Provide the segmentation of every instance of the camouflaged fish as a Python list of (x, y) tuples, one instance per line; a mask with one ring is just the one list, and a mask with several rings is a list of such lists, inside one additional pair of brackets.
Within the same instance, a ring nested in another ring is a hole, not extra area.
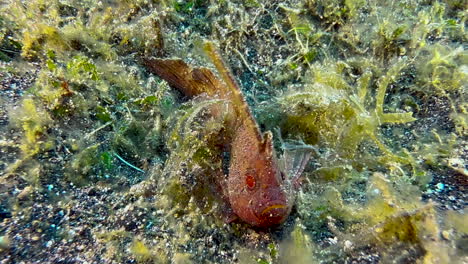
[[(288, 170), (287, 165), (280, 169), (272, 142), (272, 133), (268, 131), (262, 135), (243, 97), (239, 87), (210, 41), (204, 45), (205, 51), (212, 61), (223, 81), (218, 80), (212, 71), (206, 68), (192, 68), (180, 59), (147, 59), (145, 62), (150, 71), (154, 73), (187, 96), (193, 97), (203, 94), (208, 97), (216, 97), (230, 102), (231, 108), (229, 128), (233, 130), (230, 145), (230, 162), (228, 175), (220, 179), (225, 199), (236, 216), (248, 224), (258, 227), (269, 227), (283, 223), (290, 213), (294, 201), (293, 190), (307, 160), (308, 156), (302, 158), (300, 164), (294, 169)], [(285, 175), (287, 171), (289, 175)]]

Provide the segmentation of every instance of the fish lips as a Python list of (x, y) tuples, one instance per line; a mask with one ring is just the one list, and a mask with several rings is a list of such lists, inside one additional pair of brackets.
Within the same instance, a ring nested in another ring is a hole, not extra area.
[(255, 214), (262, 223), (262, 226), (271, 226), (275, 225), (280, 224), (285, 221), (290, 212), (290, 208), (285, 202), (281, 200), (276, 200), (278, 201), (273, 201), (269, 202), (264, 206), (260, 208), (254, 212)]

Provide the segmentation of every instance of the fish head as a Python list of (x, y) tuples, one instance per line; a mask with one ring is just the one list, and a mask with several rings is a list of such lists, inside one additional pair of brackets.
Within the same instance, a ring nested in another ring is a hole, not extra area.
[(249, 146), (245, 146), (244, 151), (235, 155), (245, 154), (241, 159), (237, 156), (238, 161), (231, 162), (230, 171), (228, 181), (229, 195), (229, 199), (232, 209), (240, 219), (254, 226), (261, 227), (268, 227), (278, 225), (284, 222), (287, 218), (290, 212), (293, 203), (290, 186), (286, 181), (286, 177), (279, 167), (273, 147), (271, 133), (267, 132), (264, 136), (262, 142), (254, 143)]

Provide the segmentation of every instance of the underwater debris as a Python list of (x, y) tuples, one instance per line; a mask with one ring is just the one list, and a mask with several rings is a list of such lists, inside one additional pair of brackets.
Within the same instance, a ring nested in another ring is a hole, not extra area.
[(143, 173), (146, 172), (137, 167), (124, 160), (121, 156), (116, 153), (113, 153), (113, 155), (114, 155), (121, 161), (126, 165), (139, 172)]

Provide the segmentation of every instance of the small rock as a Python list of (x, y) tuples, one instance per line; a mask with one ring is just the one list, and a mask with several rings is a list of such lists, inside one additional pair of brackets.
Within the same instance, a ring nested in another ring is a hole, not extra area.
[(50, 240), (44, 245), (48, 248), (52, 247), (52, 246), (54, 243), (54, 241), (52, 240)]
[(344, 248), (345, 250), (349, 250), (352, 249), (353, 245), (353, 243), (351, 241), (347, 240), (344, 242)]
[(450, 240), (450, 232), (447, 230), (443, 230), (441, 234), (443, 239), (448, 240)]
[(28, 199), (32, 192), (33, 188), (30, 186), (28, 186), (22, 190), (17, 196), (18, 199), (20, 200), (24, 200)]
[(0, 236), (0, 249), (8, 249), (10, 246), (10, 241), (8, 237), (6, 236)]

